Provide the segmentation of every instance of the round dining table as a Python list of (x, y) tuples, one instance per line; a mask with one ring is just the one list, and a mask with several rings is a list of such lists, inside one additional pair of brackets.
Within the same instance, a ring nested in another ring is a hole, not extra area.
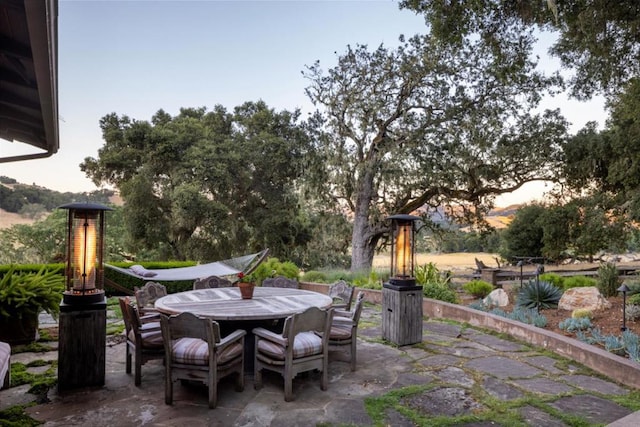
[(191, 290), (167, 295), (157, 300), (154, 305), (159, 312), (170, 315), (188, 312), (218, 321), (276, 320), (285, 318), (314, 306), (323, 309), (329, 308), (332, 303), (332, 298), (326, 295), (311, 291), (298, 289), (266, 287), (255, 287), (252, 299), (242, 299), (239, 288), (234, 287)]
[(329, 309), (333, 301), (331, 297), (320, 293), (301, 289), (265, 287), (255, 287), (252, 299), (242, 299), (239, 288), (235, 287), (225, 287), (193, 290), (170, 294), (155, 301), (155, 307), (158, 311), (167, 315), (173, 315), (185, 312), (190, 312), (199, 316), (209, 318), (219, 323), (222, 335), (225, 336), (236, 329), (244, 329), (247, 333), (245, 340), (245, 355), (244, 360), (245, 374), (253, 376), (254, 352), (254, 340), (252, 329), (258, 327), (263, 327), (277, 333), (281, 333), (284, 319), (294, 314), (302, 312), (311, 307)]

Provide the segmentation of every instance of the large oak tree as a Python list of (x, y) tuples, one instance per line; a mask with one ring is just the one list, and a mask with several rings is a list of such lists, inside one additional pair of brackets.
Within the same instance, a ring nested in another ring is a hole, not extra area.
[(125, 202), (124, 213), (125, 222), (136, 251), (144, 250), (147, 255), (162, 259), (191, 259), (204, 261), (228, 258), (235, 255), (270, 248), (272, 255), (286, 257), (309, 240), (308, 224), (301, 213), (295, 183), (301, 174), (309, 145), (306, 131), (299, 122), (299, 112), (275, 111), (261, 101), (244, 103), (231, 113), (220, 105), (208, 112), (203, 108), (183, 108), (175, 118), (160, 109), (150, 122), (132, 119), (112, 113), (105, 116), (99, 121), (105, 143), (95, 158), (86, 158), (80, 168), (97, 184), (107, 183), (116, 186)]
[(530, 181), (555, 179), (561, 160), (560, 154), (567, 124), (557, 111), (535, 112), (541, 97), (558, 83), (557, 76), (545, 76), (537, 70), (531, 51), (535, 38), (524, 25), (514, 25), (493, 36), (465, 35), (465, 43), (446, 44), (431, 36), (415, 36), (394, 49), (383, 47), (371, 51), (365, 46), (348, 47), (346, 52), (338, 57), (338, 64), (325, 72), (317, 62), (303, 72), (310, 82), (307, 93), (324, 117), (325, 133), (317, 138), (319, 153), (324, 156), (322, 166), (314, 180), (319, 193), (340, 204), (353, 220), (351, 270), (370, 269), (376, 249), (388, 231), (385, 216), (397, 213), (425, 212), (428, 207), (446, 207), (448, 215), (462, 214), (466, 220), (479, 219), (491, 206), (496, 195), (513, 191)]

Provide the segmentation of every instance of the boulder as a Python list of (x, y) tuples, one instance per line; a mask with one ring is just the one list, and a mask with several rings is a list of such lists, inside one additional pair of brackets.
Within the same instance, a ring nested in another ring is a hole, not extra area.
[(495, 307), (503, 307), (509, 305), (509, 298), (507, 293), (503, 289), (499, 288), (492, 291), (488, 296), (483, 299), (484, 306)]
[(593, 311), (610, 308), (611, 304), (605, 299), (597, 288), (592, 286), (593, 287), (577, 287), (566, 290), (560, 299), (558, 306), (559, 309), (571, 311), (578, 309), (585, 309)]

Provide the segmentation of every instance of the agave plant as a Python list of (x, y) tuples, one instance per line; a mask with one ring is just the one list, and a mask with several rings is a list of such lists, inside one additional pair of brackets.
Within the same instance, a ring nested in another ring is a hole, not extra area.
[(516, 306), (539, 310), (542, 309), (553, 308), (557, 308), (560, 299), (563, 293), (561, 289), (553, 285), (552, 283), (544, 281), (532, 280), (526, 285), (524, 285), (518, 293), (516, 300)]

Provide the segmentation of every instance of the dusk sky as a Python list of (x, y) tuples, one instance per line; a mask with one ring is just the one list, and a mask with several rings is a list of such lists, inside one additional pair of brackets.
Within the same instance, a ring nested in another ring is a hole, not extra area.
[[(95, 190), (93, 183), (80, 171), (79, 164), (88, 156), (95, 157), (103, 143), (99, 127), (100, 118), (112, 112), (138, 120), (148, 120), (161, 108), (173, 116), (183, 107), (206, 107), (210, 111), (217, 103), (231, 110), (244, 102), (262, 100), (275, 110), (300, 108), (304, 112), (311, 111), (311, 105), (303, 90), (309, 83), (300, 75), (303, 69), (318, 59), (325, 70), (334, 66), (338, 55), (344, 53), (347, 45), (366, 44), (372, 49), (383, 43), (389, 47), (397, 46), (400, 33), (409, 36), (426, 31), (424, 20), (410, 11), (399, 10), (396, 1), (82, 1), (59, 0), (58, 81), (60, 130), (60, 151), (51, 158), (0, 164), (0, 174), (14, 178), (25, 184), (36, 184), (53, 190), (78, 192)], [(582, 104), (558, 97), (545, 101), (544, 108), (560, 108), (575, 132), (591, 119), (603, 125), (606, 116), (601, 98)], [(532, 184), (512, 197), (500, 197), (499, 204), (523, 201), (539, 195), (544, 184)], [(34, 152), (30, 145), (2, 143), (0, 147), (2, 157)]]

